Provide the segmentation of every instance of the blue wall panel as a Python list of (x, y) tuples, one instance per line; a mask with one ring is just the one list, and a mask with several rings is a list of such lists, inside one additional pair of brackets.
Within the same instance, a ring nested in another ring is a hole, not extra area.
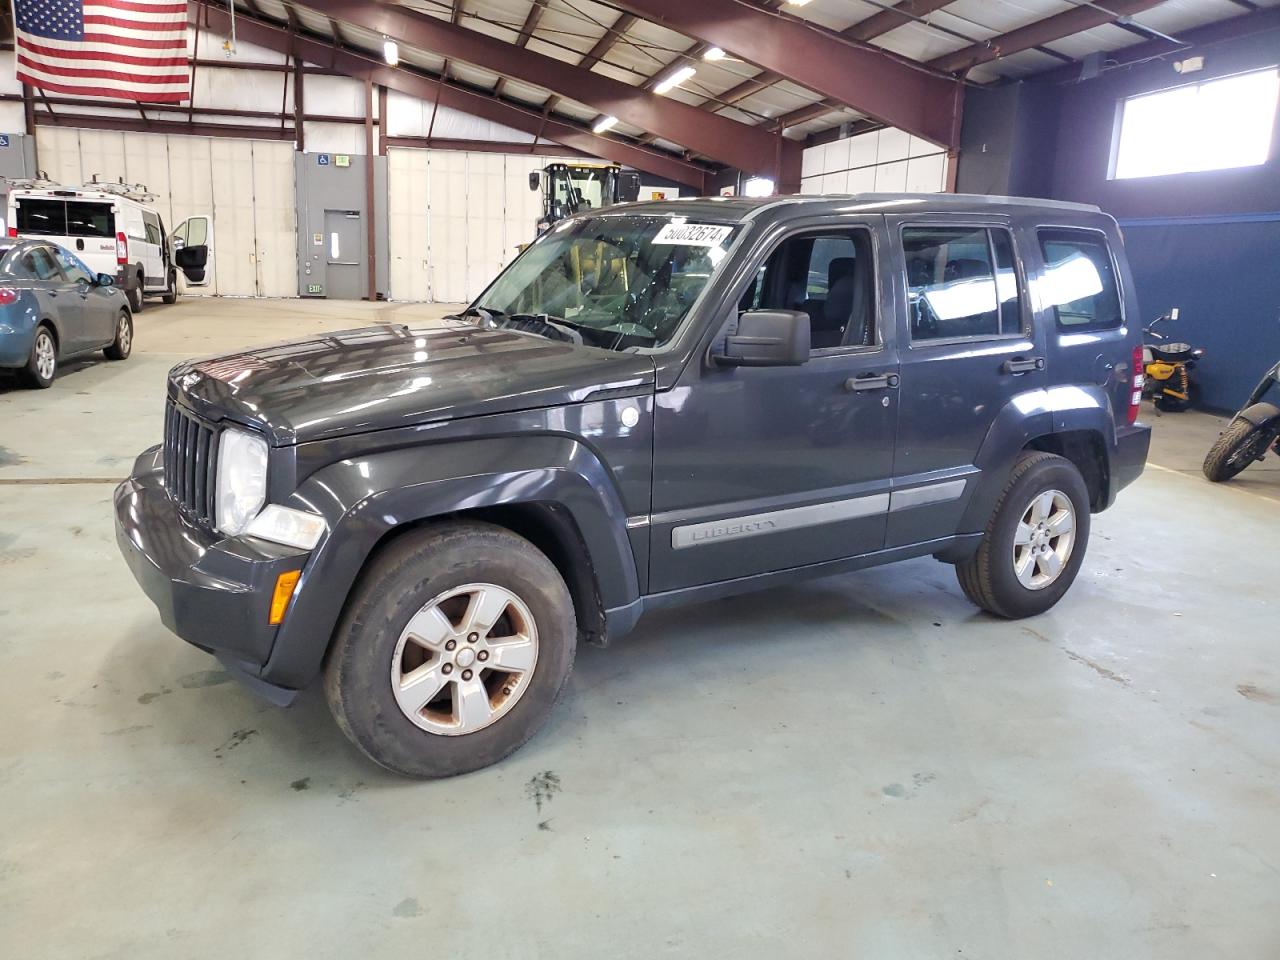
[(1236, 410), (1264, 371), (1280, 358), (1280, 213), (1261, 216), (1158, 221), (1121, 221), (1144, 324), (1176, 306), (1180, 311), (1179, 321), (1162, 324), (1160, 331), (1206, 349), (1206, 356), (1195, 373), (1201, 387), (1200, 404), (1218, 410)]

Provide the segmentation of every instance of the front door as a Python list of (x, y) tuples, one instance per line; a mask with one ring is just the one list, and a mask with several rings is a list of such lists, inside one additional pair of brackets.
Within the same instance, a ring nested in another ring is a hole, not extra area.
[(364, 236), (358, 211), (326, 210), (325, 215), (326, 267), (326, 297), (330, 299), (358, 300), (363, 296), (365, 277), (364, 263), (361, 252)]
[(956, 533), (960, 520), (976, 472), (979, 449), (1001, 410), (1023, 393), (1041, 390), (1045, 382), (1043, 336), (1035, 329), (1022, 278), (1024, 274), (1009, 224), (993, 220), (987, 223), (944, 217), (916, 218), (890, 218), (894, 254), (901, 259), (896, 275), (905, 277), (906, 311), (900, 321), (901, 403), (895, 467), (895, 504), (890, 516), (887, 547), (902, 546)]
[(894, 294), (884, 272), (876, 269), (874, 251), (883, 244), (882, 217), (842, 220), (838, 227), (804, 228), (781, 238), (762, 257), (752, 279), (718, 324), (723, 331), (743, 309), (798, 309), (810, 314), (813, 350), (808, 363), (795, 367), (720, 367), (700, 358), (691, 363), (674, 389), (656, 395), (650, 592), (660, 592), (869, 553), (882, 548), (886, 529), (897, 405), (897, 363), (892, 334)]
[(83, 262), (66, 250), (55, 247), (54, 254), (67, 282), (60, 290), (59, 309), (64, 319), (64, 327), (69, 329), (70, 325), (66, 319), (69, 305), (73, 305), (73, 311), (76, 318), (76, 330), (73, 347), (70, 333), (63, 333), (68, 342), (68, 350), (95, 349), (113, 341), (115, 333), (115, 311), (103, 311), (101, 298), (93, 296), (101, 290), (97, 284), (97, 278)]
[(212, 219), (210, 215), (198, 215), (189, 218), (178, 224), (170, 235), (173, 261), (180, 271), (187, 287), (203, 287), (212, 285), (214, 274), (214, 255)]

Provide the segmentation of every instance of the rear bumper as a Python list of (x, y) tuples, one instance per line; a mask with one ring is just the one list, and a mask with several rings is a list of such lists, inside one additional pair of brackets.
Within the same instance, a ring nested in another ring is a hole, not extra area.
[(30, 356), (35, 333), (35, 327), (18, 329), (0, 320), (0, 367), (13, 368), (25, 366)]
[(236, 673), (256, 677), (269, 656), (278, 630), (268, 623), (272, 595), (278, 574), (303, 568), (309, 553), (260, 541), (224, 537), (188, 519), (163, 487), (162, 456), (159, 446), (144, 452), (136, 461), (131, 476), (116, 488), (114, 499), (117, 544), (134, 577), (156, 607), (165, 626), (185, 641), (220, 656)]
[(1116, 493), (1136, 480), (1144, 470), (1151, 441), (1151, 429), (1145, 425), (1140, 423), (1117, 430), (1117, 438), (1116, 449), (1113, 454), (1111, 468), (1113, 480), (1111, 494), (1112, 501)]

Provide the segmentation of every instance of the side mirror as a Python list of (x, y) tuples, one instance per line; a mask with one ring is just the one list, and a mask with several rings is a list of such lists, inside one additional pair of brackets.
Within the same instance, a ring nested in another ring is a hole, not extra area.
[(101, 287), (110, 287), (114, 285), (115, 278), (111, 275), (106, 273), (98, 273), (96, 277), (96, 284)]
[(810, 354), (810, 318), (805, 312), (786, 310), (759, 310), (741, 314), (735, 332), (726, 337), (722, 350), (712, 357), (721, 366), (792, 366), (806, 363)]
[(531, 191), (536, 191), (540, 190), (541, 182), (541, 174), (537, 171), (533, 171), (529, 173), (528, 178), (529, 187)]

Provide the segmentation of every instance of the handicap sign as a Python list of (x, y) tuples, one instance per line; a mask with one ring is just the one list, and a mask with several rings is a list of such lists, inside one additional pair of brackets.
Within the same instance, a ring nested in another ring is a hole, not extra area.
[(317, 154), (317, 159), (318, 165), (323, 166), (329, 165), (330, 159), (330, 155), (326, 153)]
[(10, 139), (9, 135), (5, 134), (0, 134), (0, 148), (9, 147), (10, 145)]

